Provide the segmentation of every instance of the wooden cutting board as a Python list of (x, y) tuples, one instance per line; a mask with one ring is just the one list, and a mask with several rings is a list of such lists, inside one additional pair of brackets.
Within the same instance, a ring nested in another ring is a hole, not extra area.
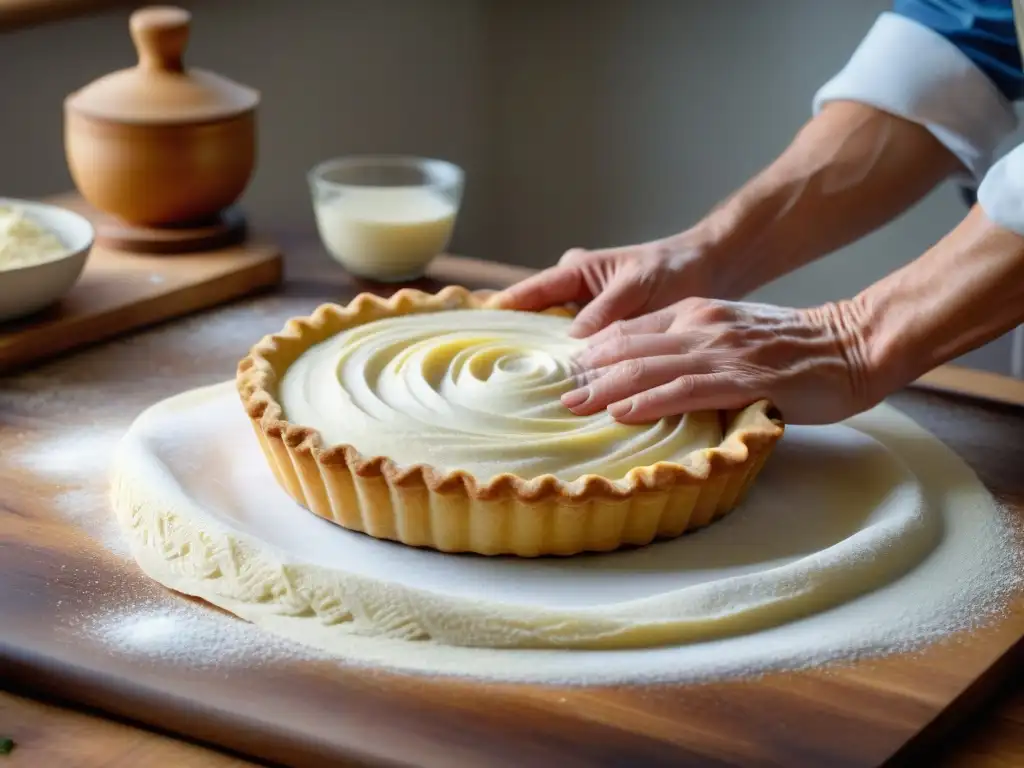
[[(787, 768), (865, 768), (869, 766), (934, 764), (923, 750), (934, 746), (955, 722), (975, 710), (1016, 667), (1024, 633), (1024, 598), (1015, 600), (1009, 613), (997, 623), (914, 653), (836, 667), (700, 686), (660, 685), (587, 688), (483, 683), (407, 676), (276, 654), (258, 654), (248, 663), (220, 663), (214, 647), (202, 665), (165, 652), (139, 657), (78, 629), (93, 616), (121, 612), (131, 619), (136, 604), (165, 606), (169, 617), (180, 612), (184, 598), (165, 592), (83, 532), (84, 525), (110, 516), (104, 500), (86, 495), (68, 518), (66, 505), (74, 486), (52, 474), (69, 469), (62, 460), (25, 468), (10, 458), (29, 445), (67, 440), (69, 433), (125, 428), (142, 408), (181, 389), (230, 378), (247, 341), (328, 299), (343, 300), (355, 292), (351, 284), (318, 277), (314, 282), (286, 285), (285, 292), (209, 313), (203, 325), (170, 323), (133, 339), (130, 345), (103, 345), (0, 382), (0, 678), (6, 685), (46, 693), (168, 731), (284, 765), (530, 766), (775, 766)], [(1024, 515), (1024, 410), (930, 393), (907, 392), (892, 401), (959, 452), (1014, 515)], [(478, 287), (500, 283), (509, 270), (450, 258), (436, 265), (435, 279)], [(37, 389), (45, 382), (73, 384), (68, 398), (39, 396)]]
[[(62, 301), (40, 314), (26, 319), (0, 324), (0, 374), (98, 341), (115, 337), (138, 328), (214, 306), (278, 283), (282, 273), (281, 254), (276, 246), (265, 240), (251, 238), (238, 245), (214, 251), (177, 255), (142, 255), (94, 247), (79, 281)], [(97, 215), (76, 193), (53, 198), (47, 201), (80, 212), (95, 221)]]

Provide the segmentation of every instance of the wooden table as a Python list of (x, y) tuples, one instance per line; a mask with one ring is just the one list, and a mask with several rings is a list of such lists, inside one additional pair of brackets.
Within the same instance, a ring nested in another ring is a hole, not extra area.
[[(119, 766), (180, 765), (220, 767), (250, 765), (255, 763), (110, 719), (98, 713), (35, 700), (36, 690), (0, 691), (0, 735), (10, 735), (19, 743), (11, 757), (0, 758), (0, 766)], [(1024, 410), (1014, 406), (993, 404), (943, 394), (916, 392), (896, 395), (895, 403), (920, 420), (943, 439), (957, 446), (997, 495), (1024, 499), (1024, 479), (1020, 474), (1019, 451), (1024, 429)], [(971, 766), (1024, 766), (1024, 677), (1007, 680), (1005, 694), (947, 740), (947, 749), (931, 764), (948, 768)], [(341, 300), (366, 287), (353, 281), (329, 263), (315, 240), (280, 236), (288, 256), (285, 292), (294, 296)], [(432, 290), (451, 281), (457, 271), (463, 283), (484, 285), (516, 280), (526, 274), (526, 270), (466, 260), (441, 259), (421, 287)]]

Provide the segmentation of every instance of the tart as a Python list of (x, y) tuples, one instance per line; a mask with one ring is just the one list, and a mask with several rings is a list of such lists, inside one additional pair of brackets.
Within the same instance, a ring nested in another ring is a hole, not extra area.
[(644, 425), (623, 425), (604, 412), (581, 418), (562, 406), (558, 396), (574, 387), (572, 354), (585, 343), (567, 335), (572, 312), (561, 308), (537, 314), (488, 308), (488, 294), (451, 286), (434, 295), (404, 288), (388, 299), (362, 293), (346, 306), (327, 304), (256, 344), (238, 366), (236, 386), (263, 452), (278, 483), (302, 506), (332, 523), (379, 538), (442, 551), (516, 556), (567, 555), (650, 543), (703, 527), (732, 510), (751, 486), (784, 429), (767, 400), (737, 411), (692, 413)]

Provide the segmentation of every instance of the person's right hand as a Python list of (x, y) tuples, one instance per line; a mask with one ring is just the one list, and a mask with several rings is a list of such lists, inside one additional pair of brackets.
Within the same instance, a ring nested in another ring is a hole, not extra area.
[(561, 258), (557, 266), (547, 269), (497, 294), (490, 304), (505, 309), (537, 311), (569, 303), (586, 304), (577, 315), (569, 332), (576, 337), (586, 337), (601, 330), (616, 321), (631, 318), (661, 309), (690, 296), (707, 294), (708, 287), (698, 273), (701, 251), (677, 238), (624, 247), (589, 251), (581, 249), (570, 250)]

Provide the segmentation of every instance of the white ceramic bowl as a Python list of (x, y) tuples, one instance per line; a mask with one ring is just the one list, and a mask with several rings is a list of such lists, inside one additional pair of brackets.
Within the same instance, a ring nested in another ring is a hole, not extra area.
[(0, 208), (15, 208), (23, 211), (40, 225), (56, 235), (68, 250), (63, 256), (37, 264), (10, 269), (0, 269), (0, 322), (30, 315), (51, 305), (68, 293), (80, 277), (94, 241), (94, 228), (85, 217), (57, 206), (25, 200), (0, 197)]

